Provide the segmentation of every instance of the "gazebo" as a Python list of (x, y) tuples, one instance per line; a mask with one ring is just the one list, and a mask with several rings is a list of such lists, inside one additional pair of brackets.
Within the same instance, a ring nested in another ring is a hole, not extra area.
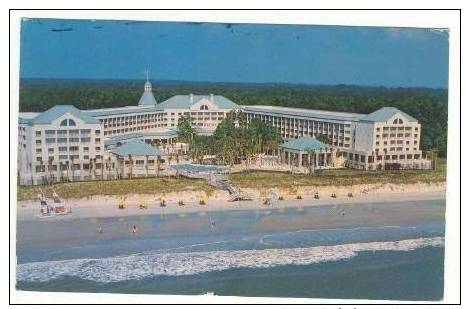
[(165, 155), (163, 151), (144, 142), (136, 139), (123, 144), (121, 146), (111, 149), (110, 151), (116, 158), (119, 166), (120, 174), (129, 177), (149, 176), (149, 170), (151, 170), (158, 173), (157, 169), (159, 168), (155, 162), (155, 160)]
[(282, 163), (292, 166), (302, 167), (325, 168), (334, 166), (334, 158), (336, 154), (336, 149), (332, 146), (322, 142), (313, 137), (306, 136), (288, 141), (279, 146), (281, 152), (280, 154)]

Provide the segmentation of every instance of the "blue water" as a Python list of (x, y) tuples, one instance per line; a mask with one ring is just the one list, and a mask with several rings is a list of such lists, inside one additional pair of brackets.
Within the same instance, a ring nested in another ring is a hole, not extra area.
[[(95, 231), (97, 220), (81, 219), (49, 222), (33, 221), (18, 222), (19, 231), (42, 231), (50, 235), (41, 241), (32, 234), (27, 237), (19, 232), (17, 254), (17, 288), (23, 290), (171, 294), (200, 294), (212, 292), (218, 295), (293, 297), (424, 300), (438, 300), (443, 296), (444, 231), (445, 227), (443, 219), (412, 220), (398, 225), (347, 226), (347, 222), (338, 228), (298, 228), (298, 220), (312, 221), (328, 212), (339, 212), (336, 208), (326, 207), (311, 209), (289, 209), (282, 213), (259, 211), (243, 211), (196, 213), (183, 216), (174, 215), (100, 219), (99, 223), (105, 232), (98, 238)], [(124, 227), (139, 225), (139, 236), (129, 236)], [(429, 207), (444, 207), (444, 201), (426, 201)], [(209, 225), (210, 221), (216, 222), (216, 227)], [(281, 222), (292, 222), (287, 226)]]

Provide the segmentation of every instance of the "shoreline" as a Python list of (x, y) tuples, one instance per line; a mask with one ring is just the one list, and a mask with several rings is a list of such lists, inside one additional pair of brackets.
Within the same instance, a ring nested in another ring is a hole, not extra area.
[[(279, 196), (283, 196), (284, 200), (275, 201), (270, 205), (264, 205), (263, 200), (267, 194), (266, 190), (242, 188), (242, 191), (252, 196), (252, 201), (242, 201), (228, 202), (228, 192), (216, 190), (209, 197), (204, 191), (184, 191), (165, 194), (154, 194), (150, 195), (138, 194), (126, 195), (125, 209), (118, 209), (118, 204), (122, 196), (107, 196), (99, 195), (86, 198), (65, 200), (67, 207), (72, 209), (72, 214), (43, 219), (36, 217), (38, 210), (38, 202), (33, 200), (18, 201), (17, 214), (17, 220), (49, 220), (54, 221), (81, 218), (98, 218), (187, 213), (214, 211), (245, 210), (261, 210), (312, 207), (324, 206), (351, 205), (358, 203), (398, 202), (403, 201), (424, 200), (440, 198), (445, 199), (446, 189), (446, 183), (422, 184), (401, 184), (358, 185), (343, 187), (332, 186), (318, 187), (305, 187), (291, 188), (287, 190), (273, 188), (272, 190)], [(137, 206), (142, 202), (148, 203), (148, 209), (141, 209)], [(158, 206), (163, 198), (166, 202), (166, 207)], [(198, 205), (201, 199), (206, 201), (206, 205)], [(331, 193), (335, 193), (338, 198), (330, 198)], [(316, 191), (319, 195), (319, 199), (313, 198)], [(180, 200), (184, 201), (185, 205), (177, 205)], [(303, 199), (296, 199), (296, 195), (301, 195)], [(347, 197), (348, 193), (352, 193), (354, 197)], [(361, 193), (365, 189), (367, 194)]]

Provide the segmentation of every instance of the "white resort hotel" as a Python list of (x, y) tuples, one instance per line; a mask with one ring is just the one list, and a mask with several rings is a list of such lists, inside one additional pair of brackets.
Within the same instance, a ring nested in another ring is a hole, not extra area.
[[(308, 167), (321, 168), (338, 168), (345, 167), (370, 170), (391, 168), (426, 169), (431, 167), (430, 161), (423, 157), (420, 147), (420, 125), (416, 119), (394, 107), (384, 107), (370, 114), (360, 114), (271, 106), (241, 106), (220, 95), (176, 95), (161, 103), (157, 102), (152, 92), (152, 84), (147, 81), (141, 98), (136, 106), (88, 110), (80, 110), (71, 105), (57, 105), (41, 113), (24, 112), (19, 114), (18, 148), (18, 165), (19, 181), (21, 185), (40, 184), (57, 181), (74, 181), (96, 179), (112, 179), (155, 175), (159, 173), (161, 159), (175, 162), (175, 158), (186, 153), (186, 145), (177, 142), (177, 126), (179, 117), (189, 116), (198, 134), (211, 135), (229, 111), (241, 111), (248, 121), (257, 118), (277, 128), (285, 142), (279, 146), (278, 164), (296, 167), (300, 171)], [(327, 136), (331, 143), (327, 145), (314, 138), (319, 135)]]

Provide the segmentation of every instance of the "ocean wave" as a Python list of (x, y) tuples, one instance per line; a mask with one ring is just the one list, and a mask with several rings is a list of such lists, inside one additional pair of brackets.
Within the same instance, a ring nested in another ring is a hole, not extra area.
[(44, 282), (68, 276), (105, 283), (133, 280), (162, 275), (169, 276), (175, 276), (192, 275), (206, 272), (227, 270), (233, 268), (266, 268), (287, 265), (304, 265), (349, 259), (364, 251), (409, 251), (429, 246), (438, 247), (444, 247), (444, 237), (431, 237), (385, 242), (379, 242), (357, 243), (327, 246), (320, 246), (301, 248), (284, 248), (253, 250), (213, 251), (174, 253), (161, 253), (149, 252), (138, 254), (97, 259), (79, 259), (26, 263), (17, 265), (17, 280), (25, 282)]

